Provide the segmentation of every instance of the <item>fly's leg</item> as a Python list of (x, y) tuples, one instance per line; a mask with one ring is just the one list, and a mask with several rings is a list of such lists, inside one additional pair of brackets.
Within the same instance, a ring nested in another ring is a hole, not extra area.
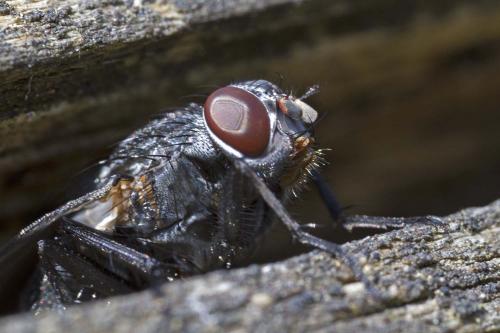
[(312, 180), (316, 187), (324, 203), (327, 208), (332, 219), (337, 227), (341, 227), (340, 218), (342, 213), (342, 209), (339, 202), (336, 197), (334, 193), (326, 181), (321, 175), (318, 171), (314, 170), (311, 172), (312, 176)]
[(65, 218), (65, 222), (61, 224), (60, 231), (65, 237), (62, 238), (67, 247), (84, 256), (90, 259), (99, 266), (123, 280), (139, 288), (164, 281), (176, 275), (176, 269), (148, 255), (114, 240), (104, 235), (97, 231), (72, 220)]
[(317, 171), (313, 171), (312, 179), (323, 201), (327, 207), (334, 222), (337, 227), (340, 226), (350, 231), (355, 228), (363, 228), (384, 230), (397, 229), (412, 225), (427, 225), (438, 226), (443, 225), (442, 219), (436, 216), (429, 215), (425, 216), (407, 217), (385, 217), (361, 215), (344, 215), (337, 199), (325, 180), (323, 178)]
[(357, 261), (343, 250), (341, 246), (335, 243), (319, 238), (304, 231), (299, 223), (290, 216), (285, 208), (263, 181), (243, 160), (235, 160), (235, 164), (238, 170), (250, 178), (257, 190), (265, 201), (291, 233), (293, 237), (303, 244), (328, 252), (344, 262), (352, 271), (356, 279), (362, 282), (369, 293), (376, 299), (381, 299), (380, 292), (366, 276), (363, 272), (361, 267)]
[(444, 225), (444, 221), (440, 218), (432, 215), (411, 217), (385, 217), (377, 216), (355, 215), (341, 217), (343, 227), (350, 231), (355, 228), (364, 228), (384, 230), (399, 229), (407, 226), (418, 225), (423, 225), (440, 226)]
[(42, 240), (38, 242), (39, 266), (41, 278), (39, 297), (32, 306), (32, 310), (36, 311), (47, 308), (54, 309), (64, 309), (66, 304), (77, 303), (94, 299), (104, 297), (131, 292), (131, 288), (115, 277), (107, 273), (73, 251), (65, 247), (63, 243), (58, 239), (51, 240)]

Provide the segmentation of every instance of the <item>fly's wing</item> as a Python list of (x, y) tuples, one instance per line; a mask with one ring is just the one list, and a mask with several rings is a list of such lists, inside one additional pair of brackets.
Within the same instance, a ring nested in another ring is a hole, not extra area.
[(12, 294), (25, 282), (23, 279), (32, 268), (32, 264), (36, 251), (37, 241), (47, 237), (51, 234), (57, 225), (58, 220), (62, 217), (80, 208), (86, 204), (104, 197), (110, 190), (114, 184), (114, 180), (100, 188), (68, 202), (57, 209), (44, 215), (25, 228), (2, 248), (0, 250), (0, 299), (12, 299)]

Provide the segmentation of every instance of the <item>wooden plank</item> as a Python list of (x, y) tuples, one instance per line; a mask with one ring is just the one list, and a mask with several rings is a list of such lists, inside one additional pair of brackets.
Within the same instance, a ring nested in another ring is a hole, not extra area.
[(383, 294), (382, 302), (371, 299), (359, 282), (354, 281), (350, 271), (337, 260), (324, 253), (316, 251), (278, 263), (213, 273), (164, 285), (160, 290), (148, 291), (70, 308), (62, 313), (45, 313), (36, 317), (26, 314), (5, 318), (0, 321), (0, 332), (76, 331), (81, 332), (150, 332), (166, 331), (171, 332), (402, 332), (410, 333), (431, 332), (496, 332), (500, 329), (500, 200), (485, 207), (467, 209), (446, 217), (446, 227), (414, 227), (370, 237), (344, 245), (344, 249), (363, 264), (365, 273), (372, 279)]

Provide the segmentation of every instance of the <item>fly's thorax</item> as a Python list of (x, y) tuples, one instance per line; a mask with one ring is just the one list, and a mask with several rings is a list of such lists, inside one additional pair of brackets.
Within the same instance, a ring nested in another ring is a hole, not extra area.
[(115, 150), (105, 162), (96, 181), (99, 184), (107, 182), (111, 176), (122, 175), (130, 177), (137, 177), (147, 173), (151, 173), (163, 168), (169, 163), (180, 157), (185, 156), (194, 159), (209, 161), (216, 159), (218, 154), (206, 130), (203, 119), (201, 105), (191, 104), (187, 107), (163, 114), (119, 143)]
[(198, 160), (192, 160), (185, 155), (173, 161), (163, 168), (158, 170), (154, 175), (153, 187), (156, 200), (159, 204), (159, 222), (155, 228), (164, 228), (181, 221), (186, 221), (195, 216), (198, 220), (207, 219), (212, 215), (214, 204), (214, 193), (219, 187), (219, 177), (214, 173), (210, 172), (206, 165), (201, 165)]

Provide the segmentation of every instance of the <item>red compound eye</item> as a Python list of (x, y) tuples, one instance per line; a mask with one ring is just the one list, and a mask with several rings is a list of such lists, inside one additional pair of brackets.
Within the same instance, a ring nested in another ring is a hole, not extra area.
[(267, 147), (270, 135), (270, 120), (265, 105), (254, 95), (242, 89), (236, 87), (228, 86), (219, 89), (212, 93), (207, 99), (204, 105), (204, 114), (206, 122), (213, 133), (222, 141), (244, 155), (254, 157), (263, 154)]

